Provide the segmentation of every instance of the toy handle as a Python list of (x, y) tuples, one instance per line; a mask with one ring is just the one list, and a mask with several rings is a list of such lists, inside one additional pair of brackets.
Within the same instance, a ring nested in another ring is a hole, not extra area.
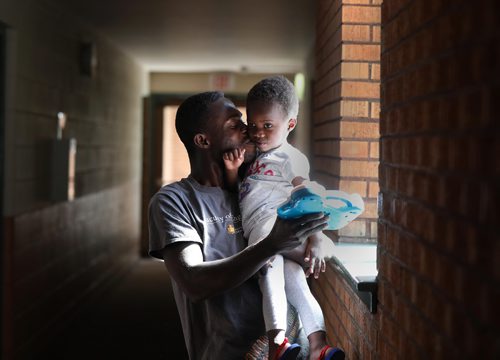
[(345, 199), (337, 197), (331, 196), (326, 196), (326, 200), (332, 199), (337, 200), (344, 202), (347, 206), (352, 208), (353, 206), (351, 202)]

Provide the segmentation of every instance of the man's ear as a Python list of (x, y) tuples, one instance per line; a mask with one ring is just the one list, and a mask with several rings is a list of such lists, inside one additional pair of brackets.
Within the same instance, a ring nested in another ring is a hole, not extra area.
[(210, 143), (206, 135), (204, 134), (199, 133), (195, 135), (193, 140), (194, 140), (195, 145), (203, 149), (209, 148), (210, 144)]
[(297, 119), (292, 118), (292, 119), (289, 120), (288, 125), (288, 131), (292, 131), (296, 126), (297, 124)]

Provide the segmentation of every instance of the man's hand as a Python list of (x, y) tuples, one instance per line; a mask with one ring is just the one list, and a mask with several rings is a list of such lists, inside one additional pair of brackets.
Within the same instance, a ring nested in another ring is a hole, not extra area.
[(302, 244), (309, 236), (322, 230), (327, 227), (328, 217), (323, 213), (316, 213), (293, 219), (282, 219), (278, 217), (270, 233), (264, 241), (277, 253), (280, 253), (294, 248)]
[(244, 157), (246, 150), (245, 148), (238, 148), (226, 152), (223, 154), (223, 158), (225, 169), (229, 171), (233, 171), (238, 170), (238, 169), (244, 161)]

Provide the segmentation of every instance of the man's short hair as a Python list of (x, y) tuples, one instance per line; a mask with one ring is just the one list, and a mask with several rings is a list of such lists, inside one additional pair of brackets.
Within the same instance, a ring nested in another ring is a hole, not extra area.
[(224, 93), (216, 91), (217, 92), (204, 92), (191, 96), (182, 102), (177, 111), (176, 116), (175, 125), (177, 133), (189, 153), (194, 149), (194, 136), (198, 133), (206, 131), (208, 122), (210, 115), (209, 108), (211, 104), (224, 97)]
[(261, 102), (267, 104), (278, 104), (288, 119), (297, 118), (299, 106), (298, 97), (293, 84), (285, 77), (281, 75), (277, 76), (272, 76), (262, 80), (252, 87), (247, 96), (247, 110), (251, 102)]

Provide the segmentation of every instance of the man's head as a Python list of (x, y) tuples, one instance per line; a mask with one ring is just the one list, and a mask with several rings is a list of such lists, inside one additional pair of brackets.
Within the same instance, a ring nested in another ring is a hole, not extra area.
[(175, 124), (178, 135), (190, 154), (193, 150), (195, 145), (194, 142), (195, 135), (206, 131), (210, 116), (210, 105), (225, 96), (222, 92), (204, 92), (192, 96), (183, 101), (177, 110)]
[(296, 126), (299, 103), (298, 98), (293, 85), (289, 80), (282, 76), (272, 76), (262, 80), (251, 89), (247, 97), (247, 110), (248, 130), (250, 138), (256, 145), (260, 151), (265, 152), (279, 147), (286, 139), (288, 135)]
[(224, 97), (223, 92), (206, 92), (194, 95), (185, 100), (178, 108), (176, 116), (176, 130), (181, 140), (184, 144), (190, 157), (193, 155), (195, 150), (209, 150), (218, 153), (242, 146), (247, 140), (245, 124), (241, 121), (241, 114), (230, 100)]

